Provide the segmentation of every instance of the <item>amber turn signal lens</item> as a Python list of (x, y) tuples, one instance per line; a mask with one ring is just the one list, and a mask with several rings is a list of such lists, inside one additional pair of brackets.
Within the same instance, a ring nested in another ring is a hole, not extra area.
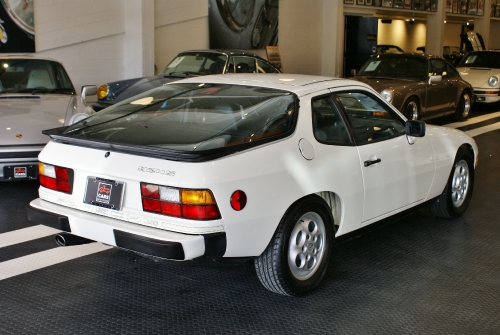
[(107, 95), (109, 90), (109, 86), (105, 84), (106, 85), (101, 85), (98, 89), (98, 98), (100, 99), (104, 99)]
[(187, 190), (183, 189), (182, 191), (181, 189), (181, 203), (185, 204), (196, 205), (207, 205), (216, 204), (212, 195), (210, 191), (206, 190)]

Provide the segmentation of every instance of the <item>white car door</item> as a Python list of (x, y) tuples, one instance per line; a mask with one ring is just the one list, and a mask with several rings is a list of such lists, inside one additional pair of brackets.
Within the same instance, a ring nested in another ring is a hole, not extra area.
[(428, 138), (412, 138), (413, 144), (410, 144), (406, 135), (404, 121), (392, 110), (369, 93), (363, 92), (351, 92), (349, 93), (336, 93), (339, 102), (344, 108), (355, 136), (358, 149), (364, 184), (363, 217), (363, 224), (367, 224), (371, 221), (386, 214), (400, 210), (425, 198), (430, 188), (434, 174), (435, 167), (432, 148)]

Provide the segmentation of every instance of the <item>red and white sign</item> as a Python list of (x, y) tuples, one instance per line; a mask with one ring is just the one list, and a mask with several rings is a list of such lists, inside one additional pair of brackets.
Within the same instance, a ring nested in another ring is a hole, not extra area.
[(26, 178), (27, 176), (27, 168), (25, 167), (14, 167), (14, 178)]
[(100, 182), (98, 186), (97, 194), (96, 197), (96, 201), (103, 203), (109, 204), (111, 197), (112, 185), (108, 183)]

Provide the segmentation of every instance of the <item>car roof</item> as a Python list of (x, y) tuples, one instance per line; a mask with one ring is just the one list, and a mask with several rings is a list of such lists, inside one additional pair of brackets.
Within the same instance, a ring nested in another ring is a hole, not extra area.
[(229, 49), (205, 49), (201, 50), (189, 50), (181, 52), (179, 52), (179, 54), (192, 53), (218, 53), (226, 55), (237, 56), (249, 56), (258, 58), (263, 59), (262, 57), (254, 53), (245, 50)]
[(30, 55), (22, 54), (9, 54), (7, 55), (0, 55), (0, 60), (13, 59), (21, 59), (38, 60), (42, 60), (51, 61), (59, 63), (61, 63), (60, 61), (47, 57), (42, 57)]
[(322, 89), (326, 89), (353, 86), (371, 89), (368, 85), (357, 81), (347, 79), (321, 76), (294, 74), (279, 74), (260, 73), (256, 74), (230, 74), (202, 76), (180, 80), (170, 84), (189, 83), (222, 84), (242, 85), (249, 86), (255, 86), (278, 89), (292, 92), (300, 96), (303, 96)]

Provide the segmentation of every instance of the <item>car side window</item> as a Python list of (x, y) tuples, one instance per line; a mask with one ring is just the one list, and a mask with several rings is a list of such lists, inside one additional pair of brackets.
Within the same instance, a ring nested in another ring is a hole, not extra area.
[(348, 144), (352, 143), (346, 128), (345, 124), (340, 115), (339, 111), (331, 97), (323, 97), (312, 101), (312, 110), (313, 132), (315, 137), (319, 142), (331, 144)]
[(257, 60), (257, 73), (278, 73), (278, 71), (272, 66), (270, 64), (258, 59)]
[(432, 75), (440, 75), (444, 77), (447, 76), (447, 69), (446, 64), (444, 61), (437, 59), (432, 59), (430, 60), (431, 64), (431, 67)]
[(364, 144), (396, 137), (405, 133), (405, 125), (403, 120), (387, 106), (365, 93), (359, 92), (354, 92), (348, 93), (336, 93), (337, 100), (343, 107), (352, 126), (354, 132), (359, 144)]
[(256, 71), (255, 59), (250, 57), (233, 57), (234, 62), (235, 66), (235, 72), (238, 73), (255, 73)]
[(459, 75), (457, 71), (449, 64), (446, 64), (447, 72), (448, 77), (451, 78), (457, 77)]

